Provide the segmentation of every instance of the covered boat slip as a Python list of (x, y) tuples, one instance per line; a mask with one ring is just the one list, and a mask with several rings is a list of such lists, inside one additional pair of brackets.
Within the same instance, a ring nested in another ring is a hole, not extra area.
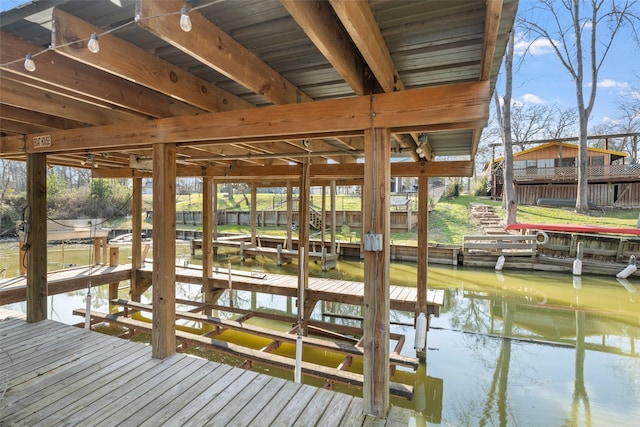
[[(131, 264), (127, 265), (111, 266), (103, 265), (78, 267), (49, 272), (47, 278), (47, 294), (52, 295), (86, 288), (90, 285), (97, 286), (130, 280), (132, 276)], [(258, 275), (238, 270), (231, 270), (231, 274), (225, 269), (213, 272), (206, 282), (216, 289), (230, 289), (296, 297), (298, 288), (297, 277), (270, 273)], [(338, 302), (363, 306), (364, 284), (360, 282), (315, 278), (309, 278), (309, 286), (306, 293), (306, 304), (312, 301), (314, 306), (317, 301)], [(5, 305), (26, 300), (27, 277), (22, 276), (0, 280), (0, 305)], [(390, 286), (390, 301), (391, 309), (409, 311), (413, 311), (417, 300), (417, 289), (412, 287), (398, 286)], [(176, 266), (176, 282), (196, 284), (202, 283), (202, 269), (195, 266)], [(426, 299), (428, 314), (438, 315), (444, 300), (444, 290), (428, 289)], [(137, 275), (141, 282), (151, 283), (152, 265), (147, 259), (144, 267), (138, 270)]]
[(35, 425), (154, 426), (165, 422), (169, 425), (194, 425), (263, 426), (268, 425), (405, 426), (409, 423), (410, 411), (393, 406), (385, 420), (373, 419), (362, 415), (363, 401), (359, 398), (250, 371), (182, 354), (175, 354), (162, 360), (151, 358), (151, 347), (47, 320), (36, 323), (26, 323), (23, 315), (0, 308), (0, 393), (5, 392), (0, 401), (0, 425)]
[[(58, 0), (32, 3), (0, 14), (0, 158), (26, 161), (28, 224), (26, 307), (28, 322), (44, 321), (47, 316), (47, 165), (90, 169), (93, 178), (129, 180), (132, 192), (132, 300), (140, 297), (142, 290), (152, 286), (153, 310), (151, 357), (172, 360), (176, 351), (176, 197), (179, 177), (200, 178), (203, 207), (203, 266), (201, 279), (204, 303), (215, 304), (225, 282), (214, 280), (212, 261), (218, 185), (243, 184), (252, 186), (252, 200), (258, 186), (296, 187), (299, 197), (297, 297), (301, 305), (314, 296), (309, 280), (310, 194), (313, 186), (335, 189), (339, 185), (361, 186), (365, 285), (359, 300), (363, 307), (363, 413), (385, 418), (389, 407), (390, 237), (390, 184), (392, 177), (409, 177), (416, 180), (419, 202), (416, 295), (412, 310), (418, 320), (427, 316), (427, 266), (429, 177), (471, 176), (480, 135), (489, 118), (489, 106), (517, 8), (517, 0), (442, 2), (392, 0), (352, 1), (243, 0), (240, 7), (235, 1), (138, 0), (134, 2)], [(152, 179), (153, 213), (153, 270), (145, 277), (141, 245), (143, 178)], [(307, 307), (298, 307), (298, 325), (307, 321)], [(135, 361), (151, 365), (161, 362), (140, 358)], [(256, 225), (254, 214), (250, 225), (254, 234)]]

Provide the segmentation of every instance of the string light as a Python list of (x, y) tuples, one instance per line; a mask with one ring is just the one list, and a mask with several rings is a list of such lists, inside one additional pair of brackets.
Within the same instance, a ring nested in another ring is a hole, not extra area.
[[(99, 51), (98, 37), (117, 31), (130, 25), (141, 21), (180, 14), (180, 27), (186, 32), (190, 31), (192, 27), (191, 21), (189, 17), (189, 11), (186, 7), (182, 7), (180, 11), (140, 18), (137, 14), (134, 19), (123, 24), (100, 33), (93, 33), (89, 38), (80, 40), (74, 40), (70, 42), (56, 46), (52, 45), (34, 54), (27, 54), (24, 63), (25, 69), (31, 72), (35, 71), (36, 67), (34, 58), (48, 51), (76, 44), (79, 42), (88, 42), (87, 47), (91, 52), (96, 53)], [(196, 7), (191, 8), (191, 11), (199, 10), (224, 1), (225, 0), (213, 0), (209, 2)], [(17, 59), (0, 64), (0, 69), (20, 62), (23, 59)]]
[(188, 12), (187, 8), (183, 6), (181, 9), (180, 26), (183, 31), (188, 32), (192, 29), (192, 25)]
[(88, 50), (92, 52), (93, 53), (98, 53), (100, 49), (99, 43), (98, 41), (98, 37), (97, 33), (94, 32), (91, 36), (89, 41), (87, 45)]
[(36, 70), (36, 66), (32, 56), (29, 52), (26, 56), (26, 58), (24, 63), (24, 67), (27, 71), (32, 72), (34, 72)]

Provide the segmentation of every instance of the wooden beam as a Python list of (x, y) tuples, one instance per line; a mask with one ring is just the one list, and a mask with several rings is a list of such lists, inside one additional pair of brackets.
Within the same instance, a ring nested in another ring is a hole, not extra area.
[(480, 80), (488, 80), (491, 75), (491, 69), (493, 65), (493, 61), (499, 30), (503, 5), (503, 0), (488, 0), (486, 3), (486, 12), (483, 45), (483, 52), (481, 66)]
[(53, 129), (29, 124), (22, 122), (18, 122), (4, 118), (0, 118), (0, 132), (4, 132), (6, 134), (20, 134), (18, 135), (33, 133), (38, 133), (50, 131), (55, 130)]
[[(416, 282), (417, 292), (415, 312), (416, 317), (421, 313), (428, 317), (427, 297), (428, 289), (428, 244), (429, 194), (429, 178), (424, 176), (418, 177), (418, 202), (420, 207), (417, 212), (418, 218), (418, 232), (417, 271), (417, 278)], [(422, 361), (426, 361), (426, 347), (422, 351), (418, 352), (418, 356)]]
[(381, 236), (381, 247), (368, 251), (366, 244), (364, 255), (364, 341), (364, 388), (363, 393), (364, 413), (385, 418), (389, 405), (389, 384), (390, 380), (389, 361), (389, 322), (390, 302), (389, 291), (390, 269), (390, 217), (389, 184), (391, 176), (390, 161), (390, 133), (388, 129), (373, 129), (365, 131), (365, 171), (363, 195), (363, 232)]
[[(299, 213), (298, 236), (298, 276), (299, 284), (297, 296), (298, 305), (297, 309), (298, 317), (298, 326), (301, 327), (305, 336), (307, 335), (307, 323), (308, 319), (304, 315), (307, 310), (307, 305), (311, 303), (307, 295), (309, 275), (309, 248), (310, 218), (309, 214), (310, 206), (310, 172), (311, 164), (309, 159), (302, 165), (302, 172), (300, 176), (299, 199), (299, 205), (298, 209)], [(306, 258), (303, 260), (300, 255), (304, 252)]]
[(337, 22), (335, 16), (326, 2), (315, 0), (281, 0), (282, 4), (320, 51), (353, 90), (356, 95), (365, 95), (368, 91), (364, 83), (365, 67), (359, 53), (353, 49), (349, 35), (341, 24)]
[[(37, 68), (33, 73), (25, 70), (22, 61), (7, 65), (3, 67), (9, 72), (89, 97), (156, 118), (174, 116), (200, 114), (203, 110), (179, 101), (153, 90), (146, 88), (128, 80), (124, 80), (111, 74), (62, 56), (52, 51), (46, 51), (37, 57)], [(22, 40), (3, 31), (0, 35), (0, 63), (6, 64), (24, 57), (25, 52), (34, 52), (41, 51), (41, 47)]]
[(47, 130), (64, 130), (84, 126), (84, 122), (80, 122), (59, 117), (45, 114), (34, 111), (12, 106), (10, 105), (2, 104), (0, 107), (0, 116), (1, 118), (41, 127)]
[(87, 124), (98, 125), (107, 125), (112, 123), (138, 121), (142, 117), (108, 108), (105, 104), (101, 106), (88, 104), (86, 102), (49, 91), (42, 87), (32, 87), (3, 77), (0, 81), (0, 103), (45, 114), (64, 118)]
[(176, 276), (175, 271), (176, 245), (175, 241), (176, 231), (175, 217), (176, 209), (176, 150), (173, 144), (159, 144), (154, 146), (153, 153), (153, 206), (154, 218), (153, 241), (153, 277), (152, 281), (153, 291), (153, 306), (152, 357), (163, 359), (176, 352), (175, 309), (175, 294)]
[(192, 10), (188, 13), (194, 27), (187, 33), (181, 30), (177, 17), (172, 14), (180, 10), (185, 3), (181, 0), (167, 0), (163, 1), (145, 0), (137, 0), (137, 13), (140, 18), (138, 24), (160, 38), (222, 74), (277, 105), (297, 103), (303, 101), (312, 101), (308, 96), (277, 72), (203, 16), (198, 11)]
[[(214, 217), (217, 218), (217, 194), (214, 198), (214, 195), (217, 191), (217, 187), (211, 177), (202, 177), (202, 199), (203, 203), (202, 216), (202, 292), (204, 303), (209, 304), (217, 303), (214, 299), (214, 291), (208, 279), (213, 276), (213, 243), (214, 237), (213, 233), (214, 223)], [(211, 313), (210, 309), (207, 309), (207, 314)]]
[(256, 230), (257, 228), (257, 188), (255, 184), (256, 183), (252, 183), (250, 187), (251, 196), (250, 201), (250, 218), (251, 240), (251, 245), (255, 246), (257, 242)]
[(383, 90), (389, 92), (404, 90), (403, 86), (384, 39), (371, 10), (368, 2), (364, 0), (330, 0), (331, 5), (372, 71)]
[(27, 263), (27, 288), (26, 301), (27, 307), (26, 312), (27, 322), (36, 322), (47, 319), (47, 239), (46, 164), (46, 154), (29, 154), (27, 158), (27, 205), (26, 218), (27, 236), (23, 245), (26, 251)]
[(130, 293), (132, 300), (140, 302), (142, 291), (137, 272), (141, 267), (144, 261), (142, 257), (142, 177), (132, 177), (132, 247), (131, 251), (133, 275), (132, 273)]
[(139, 84), (208, 111), (226, 111), (251, 107), (251, 104), (180, 68), (133, 44), (119, 38), (112, 34), (104, 34), (100, 36), (100, 52), (94, 54), (87, 50), (85, 42), (71, 42), (84, 39), (94, 32), (101, 34), (103, 29), (94, 26), (56, 7), (53, 12), (54, 29), (56, 52), (78, 61)]
[(367, 96), (269, 107), (247, 110), (150, 120), (140, 123), (125, 123), (82, 129), (73, 129), (48, 133), (49, 145), (34, 143), (42, 134), (29, 134), (27, 148), (31, 152), (77, 151), (84, 149), (147, 147), (153, 144), (202, 141), (215, 141), (219, 143), (245, 141), (250, 138), (297, 139), (327, 134), (352, 134), (372, 127), (424, 129), (431, 125), (466, 123), (474, 119), (486, 124), (489, 102), (489, 82), (475, 82), (449, 85), (375, 95), (371, 98)]
[[(279, 182), (298, 179), (302, 169), (302, 165), (275, 165), (271, 166), (240, 166), (218, 167), (178, 167), (177, 176), (182, 177), (214, 177), (221, 182), (250, 182), (256, 180), (265, 180)], [(404, 162), (391, 164), (392, 176), (405, 177), (431, 176), (436, 177), (469, 177), (473, 175), (474, 162), (469, 160), (462, 161)], [(364, 164), (360, 163), (350, 164), (311, 164), (311, 173), (314, 182), (336, 179), (362, 179), (364, 175)], [(94, 177), (101, 178), (129, 178), (135, 175), (139, 175), (142, 173), (129, 168), (112, 169), (100, 168), (93, 171)]]
[(0, 157), (10, 156), (14, 156), (22, 153), (23, 155), (26, 151), (26, 140), (24, 135), (16, 135), (10, 136), (0, 137)]

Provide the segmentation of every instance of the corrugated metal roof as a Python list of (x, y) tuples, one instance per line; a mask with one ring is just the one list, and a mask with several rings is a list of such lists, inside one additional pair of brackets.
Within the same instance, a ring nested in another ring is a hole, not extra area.
[[(405, 90), (455, 83), (478, 81), (482, 64), (487, 12), (485, 0), (445, 1), (409, 0), (370, 0), (368, 4)], [(354, 91), (278, 0), (221, 0), (217, 1), (193, 0), (186, 3), (232, 38), (315, 101), (356, 96)], [(25, 6), (0, 13), (0, 30), (46, 49), (51, 43), (51, 11), (57, 7), (105, 31), (113, 30), (112, 34), (208, 82), (258, 107), (272, 105), (270, 101), (170, 44), (133, 22), (136, 12), (136, 2), (127, 0), (67, 1), (31, 1)], [(427, 132), (434, 154), (439, 157), (469, 158), (475, 151), (478, 133), (472, 129)], [(517, 6), (517, 0), (504, 0), (489, 81), (493, 89)], [(10, 120), (3, 116), (0, 103), (0, 119), (2, 135), (12, 135), (20, 133)], [(0, 90), (3, 83), (16, 75), (4, 72), (0, 76)], [(326, 138), (326, 144), (346, 148), (345, 143)], [(200, 147), (202, 151), (216, 153), (215, 149)], [(213, 37), (204, 43), (219, 43)]]

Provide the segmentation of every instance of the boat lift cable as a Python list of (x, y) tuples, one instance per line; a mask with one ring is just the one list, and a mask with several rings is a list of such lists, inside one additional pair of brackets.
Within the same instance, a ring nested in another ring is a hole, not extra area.
[[(90, 220), (89, 227), (89, 236), (91, 241), (93, 231), (94, 243), (90, 246), (89, 253), (89, 273), (87, 290), (86, 299), (86, 304), (85, 323), (84, 328), (90, 331), (91, 325), (91, 305), (92, 293), (91, 295), (92, 282), (93, 262), (95, 246), (95, 238), (97, 227), (97, 221)], [(92, 208), (95, 208), (94, 198), (90, 196), (90, 204), (91, 210), (93, 214), (92, 216), (97, 218), (97, 214), (95, 214), (95, 210)], [(93, 182), (94, 173), (92, 167), (90, 182)]]

